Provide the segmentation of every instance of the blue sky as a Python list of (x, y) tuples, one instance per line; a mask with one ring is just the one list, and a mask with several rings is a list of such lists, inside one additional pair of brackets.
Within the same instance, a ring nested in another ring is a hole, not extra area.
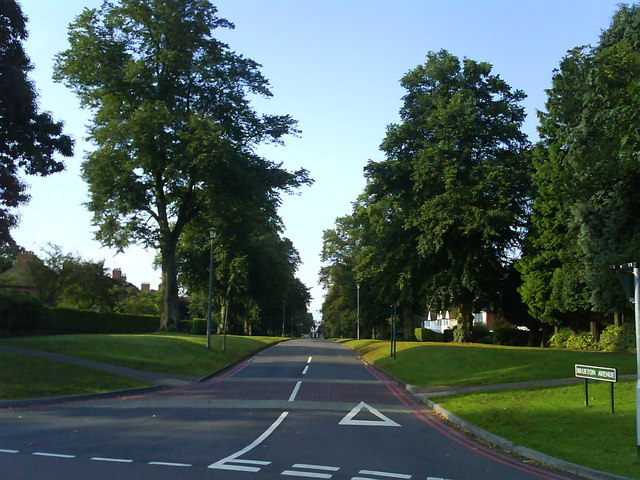
[[(299, 121), (301, 137), (288, 139), (284, 147), (263, 147), (258, 152), (290, 169), (307, 168), (316, 183), (285, 199), (280, 212), (288, 235), (304, 260), (298, 275), (313, 292), (312, 310), (318, 321), (323, 292), (317, 285), (323, 231), (332, 227), (336, 218), (350, 213), (352, 203), (365, 186), (362, 170), (368, 161), (383, 159), (378, 147), (384, 138), (386, 126), (397, 121), (403, 91), (398, 82), (405, 73), (425, 61), (426, 52), (446, 49), (458, 57), (490, 62), (494, 71), (512, 86), (527, 92), (525, 132), (535, 141), (538, 110), (542, 110), (553, 72), (568, 49), (581, 45), (595, 44), (601, 31), (607, 28), (620, 0), (467, 0), (221, 0), (213, 3), (219, 8), (219, 15), (235, 23), (235, 30), (219, 30), (217, 37), (228, 43), (231, 49), (260, 63), (274, 95), (271, 99), (255, 99), (254, 106), (265, 113), (289, 114)], [(32, 75), (40, 94), (41, 109), (52, 111), (54, 118), (65, 122), (67, 132), (76, 139), (76, 151), (65, 172), (44, 178), (29, 177), (31, 203), (20, 209), (22, 223), (13, 233), (17, 243), (38, 253), (49, 242), (60, 246), (63, 250), (104, 262), (108, 268), (121, 268), (133, 284), (148, 282), (157, 287), (160, 273), (152, 268), (154, 253), (133, 247), (123, 254), (102, 247), (92, 239), (91, 215), (81, 204), (87, 200), (87, 188), (79, 177), (80, 163), (91, 145), (84, 141), (89, 116), (69, 90), (51, 80), (53, 56), (67, 47), (67, 26), (85, 7), (94, 8), (102, 3), (97, 0), (18, 0), (29, 20), (30, 37), (25, 46), (35, 68)]]

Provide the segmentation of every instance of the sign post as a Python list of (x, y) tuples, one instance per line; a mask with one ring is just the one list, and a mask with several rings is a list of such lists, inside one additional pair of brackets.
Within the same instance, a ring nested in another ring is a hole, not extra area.
[(614, 411), (614, 385), (617, 381), (617, 369), (615, 368), (592, 366), (587, 365), (575, 364), (575, 376), (584, 379), (585, 391), (585, 406), (589, 406), (588, 387), (588, 381), (591, 380), (610, 382), (610, 410), (613, 415)]

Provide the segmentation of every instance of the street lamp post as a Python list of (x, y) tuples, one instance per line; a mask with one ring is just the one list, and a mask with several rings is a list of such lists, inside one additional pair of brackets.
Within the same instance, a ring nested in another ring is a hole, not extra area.
[(214, 239), (215, 233), (213, 228), (209, 229), (210, 239), (210, 254), (209, 277), (208, 307), (207, 310), (207, 333), (206, 348), (209, 349), (211, 348), (211, 340), (212, 318), (212, 304), (213, 288), (214, 266)]
[(611, 268), (615, 270), (627, 271), (631, 270), (633, 273), (633, 289), (631, 292), (631, 285), (622, 277), (629, 274), (622, 274), (621, 281), (628, 297), (634, 304), (635, 327), (636, 343), (636, 357), (638, 378), (636, 384), (636, 439), (637, 453), (640, 457), (640, 264), (637, 262), (619, 265), (612, 265)]
[(359, 283), (356, 285), (357, 289), (357, 340), (360, 340), (360, 285)]

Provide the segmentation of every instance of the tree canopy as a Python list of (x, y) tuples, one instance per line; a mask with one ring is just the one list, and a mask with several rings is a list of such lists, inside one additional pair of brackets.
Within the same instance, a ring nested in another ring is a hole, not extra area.
[(554, 74), (546, 105), (546, 111), (540, 114), (540, 143), (535, 156), (533, 176), (536, 188), (531, 223), (527, 240), (527, 253), (519, 264), (524, 280), (521, 292), (532, 314), (548, 323), (582, 329), (586, 323), (607, 323), (605, 316), (613, 312), (623, 312), (628, 308), (617, 279), (610, 269), (610, 265), (637, 261), (640, 257), (640, 224), (637, 219), (640, 203), (640, 169), (637, 154), (640, 144), (640, 94), (636, 84), (640, 71), (640, 6), (621, 6), (608, 29), (601, 34), (599, 45), (579, 47), (569, 51)]
[(524, 226), (529, 186), (528, 143), (522, 131), (524, 93), (513, 89), (498, 76), (491, 73), (491, 64), (460, 59), (443, 50), (427, 54), (426, 62), (407, 73), (400, 82), (407, 92), (400, 112), (401, 122), (388, 127), (381, 149), (386, 155), (385, 161), (369, 163), (365, 169), (367, 184), (364, 192), (354, 207), (354, 219), (360, 228), (357, 234), (357, 257), (354, 268), (356, 280), (370, 281), (381, 299), (403, 306), (406, 332), (411, 330), (415, 313), (459, 307), (467, 326), (471, 321), (472, 308), (490, 304), (496, 297), (495, 288), (514, 250), (518, 248)]
[(85, 9), (69, 28), (70, 48), (57, 56), (56, 77), (75, 90), (83, 105), (94, 113), (88, 136), (96, 146), (83, 163), (83, 176), (90, 188), (89, 208), (93, 212), (97, 238), (104, 244), (122, 249), (133, 243), (159, 249), (162, 265), (164, 292), (163, 326), (178, 320), (177, 301), (178, 295), (176, 249), (182, 235), (189, 224), (216, 204), (210, 200), (235, 189), (248, 189), (247, 195), (268, 195), (277, 205), (280, 193), (309, 182), (306, 171), (289, 172), (255, 153), (255, 147), (262, 142), (281, 142), (284, 135), (295, 133), (295, 121), (287, 115), (260, 115), (250, 106), (249, 95), (270, 96), (268, 81), (260, 74), (258, 63), (235, 53), (213, 36), (217, 28), (234, 28), (230, 22), (217, 16), (217, 9), (207, 0), (122, 0), (118, 2), (105, 2), (99, 9)]
[(39, 112), (36, 87), (27, 75), (34, 68), (23, 48), (23, 43), (28, 37), (27, 21), (18, 3), (14, 0), (3, 0), (0, 4), (0, 243), (12, 242), (10, 230), (18, 224), (18, 216), (15, 209), (29, 201), (26, 184), (20, 179), (21, 173), (44, 176), (63, 170), (65, 165), (58, 156), (71, 156), (73, 151), (73, 140), (63, 133), (63, 124), (53, 120), (49, 112)]

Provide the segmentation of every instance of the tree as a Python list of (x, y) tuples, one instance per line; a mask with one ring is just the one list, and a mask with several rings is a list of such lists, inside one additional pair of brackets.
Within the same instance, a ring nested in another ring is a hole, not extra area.
[(62, 133), (63, 127), (62, 122), (55, 122), (49, 113), (38, 111), (37, 94), (34, 84), (27, 76), (33, 67), (22, 46), (28, 35), (25, 18), (19, 5), (15, 0), (3, 0), (0, 4), (0, 243), (11, 242), (10, 229), (17, 225), (18, 217), (12, 210), (28, 202), (27, 188), (20, 178), (20, 173), (45, 176), (63, 170), (65, 165), (55, 157), (59, 155), (70, 157), (73, 151), (73, 142), (70, 137)]
[[(362, 209), (371, 226), (364, 228), (363, 239), (370, 231), (374, 241), (364, 241), (362, 248), (376, 262), (369, 262), (369, 272), (377, 270), (389, 281), (394, 282), (400, 299), (410, 306), (425, 302), (429, 310), (443, 310), (459, 305), (467, 330), (471, 322), (473, 308), (487, 307), (506, 265), (519, 247), (525, 220), (529, 190), (528, 142), (521, 129), (525, 114), (520, 102), (526, 97), (521, 90), (513, 90), (499, 76), (491, 74), (491, 65), (466, 59), (462, 61), (444, 50), (428, 54), (426, 63), (415, 68), (402, 78), (401, 84), (407, 91), (400, 113), (401, 122), (390, 126), (381, 147), (387, 158), (379, 163), (370, 162), (365, 169), (367, 180)], [(393, 245), (390, 232), (398, 232)]]
[(606, 323), (604, 315), (623, 312), (628, 307), (610, 265), (637, 260), (640, 256), (640, 224), (637, 213), (640, 202), (640, 169), (636, 154), (640, 146), (640, 93), (636, 81), (640, 73), (640, 6), (621, 6), (608, 29), (603, 32), (598, 46), (576, 48), (568, 52), (555, 73), (544, 112), (540, 116), (540, 143), (535, 161), (534, 179), (536, 190), (533, 207), (532, 226), (528, 236), (528, 253), (519, 266), (525, 282), (521, 290), (533, 314), (546, 322), (582, 329), (589, 320), (593, 331), (597, 322)]
[[(260, 73), (258, 64), (231, 51), (229, 47), (212, 36), (215, 29), (234, 27), (230, 22), (216, 16), (217, 9), (206, 0), (122, 0), (118, 3), (106, 2), (98, 9), (84, 11), (69, 28), (70, 48), (57, 56), (56, 77), (75, 90), (83, 105), (94, 112), (89, 137), (97, 146), (83, 164), (83, 177), (88, 182), (91, 196), (88, 204), (98, 228), (96, 236), (104, 244), (122, 249), (135, 242), (160, 250), (164, 290), (162, 327), (179, 321), (176, 248), (186, 227), (204, 211), (210, 198), (257, 176), (274, 190), (294, 188), (308, 181), (305, 170), (291, 173), (255, 154), (254, 147), (261, 142), (280, 142), (283, 135), (295, 133), (294, 122), (289, 116), (259, 115), (249, 105), (248, 95), (271, 96), (267, 81)], [(274, 176), (280, 183), (269, 183)]]
[(84, 259), (77, 255), (62, 252), (61, 248), (55, 245), (49, 245), (43, 260), (34, 256), (28, 263), (29, 272), (41, 301), (47, 305), (81, 309), (96, 309), (104, 311), (111, 311), (121, 296), (128, 295), (128, 292), (122, 292), (120, 286), (109, 276), (107, 271), (104, 267), (104, 261), (92, 261)]

